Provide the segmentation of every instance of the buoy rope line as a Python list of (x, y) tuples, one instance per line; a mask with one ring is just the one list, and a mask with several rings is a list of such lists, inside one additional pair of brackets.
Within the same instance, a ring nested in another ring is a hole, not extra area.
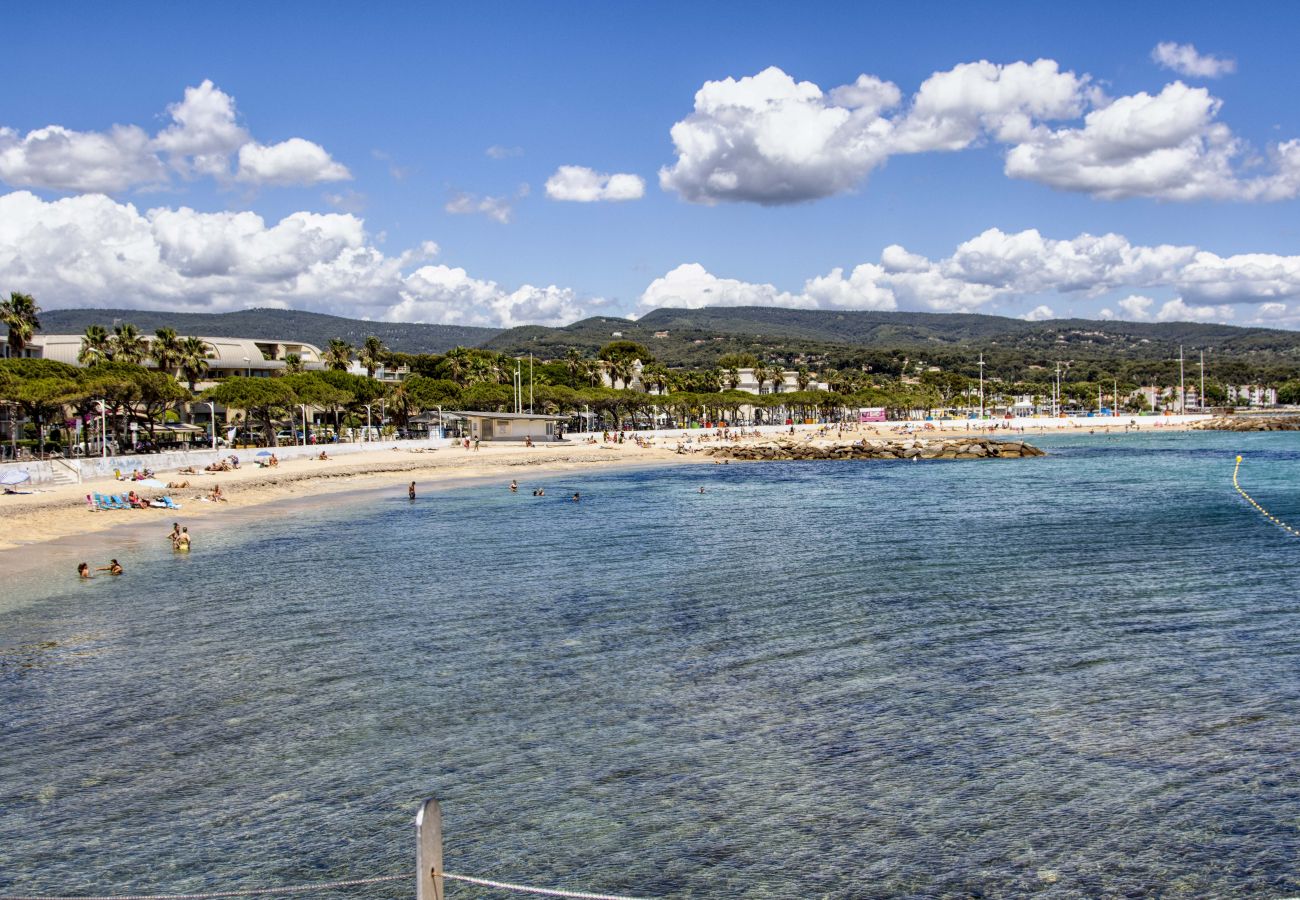
[(1239, 470), (1243, 459), (1242, 455), (1237, 455), (1233, 475), (1233, 484), (1238, 493), (1266, 518), (1280, 528), (1294, 536), (1300, 537), (1300, 529), (1295, 528), (1274, 516), (1263, 507), (1240, 486), (1238, 478)]
[[(403, 874), (290, 886), (183, 894), (97, 895), (54, 896), (50, 895), (0, 895), (0, 900), (209, 900), (213, 898), (223, 898), (293, 894), (391, 882), (410, 878), (410, 874)], [(641, 898), (537, 887), (514, 883), (497, 881), (442, 871), (440, 877), (500, 890), (546, 896), (573, 898), (580, 900), (643, 900)]]

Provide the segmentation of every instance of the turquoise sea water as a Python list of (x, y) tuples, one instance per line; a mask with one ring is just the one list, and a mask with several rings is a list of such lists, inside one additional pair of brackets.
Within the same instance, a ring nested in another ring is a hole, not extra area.
[[(411, 815), (426, 794), (443, 802), (448, 870), (537, 884), (656, 897), (1133, 896), (1281, 897), (1300, 892), (1300, 541), (1267, 522), (1231, 489), (1232, 457), (1243, 451), (1242, 485), (1277, 516), (1300, 526), (1300, 435), (1146, 434), (1038, 439), (1051, 455), (1035, 460), (962, 463), (848, 462), (697, 466), (524, 480), (516, 496), (498, 484), (427, 493), (411, 504), (400, 489), (300, 507), (293, 516), (198, 533), (193, 554), (172, 555), (163, 533), (121, 549), (126, 576), (78, 584), (70, 564), (11, 577), (0, 596), (0, 894), (213, 890), (412, 871)], [(348, 895), (409, 897), (404, 882)], [(457, 884), (449, 897), (498, 896)]]

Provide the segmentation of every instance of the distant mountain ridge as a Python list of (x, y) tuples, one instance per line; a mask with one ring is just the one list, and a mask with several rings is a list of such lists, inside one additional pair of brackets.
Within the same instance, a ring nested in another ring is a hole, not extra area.
[(1300, 358), (1300, 331), (1180, 322), (1159, 323), (1078, 319), (1031, 321), (983, 314), (817, 310), (768, 307), (715, 307), (695, 309), (659, 308), (636, 320), (601, 315), (558, 327), (528, 325), (505, 329), (464, 326), (366, 321), (296, 310), (252, 309), (226, 313), (182, 313), (117, 309), (66, 309), (41, 312), (42, 332), (77, 333), (94, 323), (108, 326), (129, 321), (146, 333), (168, 326), (183, 334), (299, 340), (323, 347), (334, 337), (356, 345), (374, 334), (392, 350), (410, 353), (442, 353), (456, 346), (481, 347), (514, 355), (560, 358), (571, 348), (591, 357), (616, 334), (647, 345), (659, 360), (674, 366), (711, 366), (723, 353), (745, 351), (761, 357), (822, 356), (870, 350), (901, 350), (926, 356), (947, 352), (993, 351), (1050, 359), (1090, 358), (1168, 359), (1179, 347), (1295, 364)]
[(119, 323), (132, 323), (147, 335), (162, 327), (169, 327), (184, 335), (255, 338), (302, 341), (324, 348), (332, 338), (340, 338), (356, 347), (370, 335), (378, 336), (390, 350), (411, 353), (440, 353), (457, 346), (477, 346), (499, 333), (501, 329), (465, 326), (398, 323), (360, 320), (297, 310), (257, 308), (225, 313), (192, 313), (123, 309), (78, 309), (43, 310), (40, 315), (43, 333), (80, 333), (94, 323), (110, 328)]
[(765, 357), (870, 350), (916, 350), (921, 355), (940, 351), (1003, 350), (1046, 358), (1167, 358), (1181, 346), (1238, 355), (1262, 355), (1300, 360), (1300, 332), (1293, 331), (1183, 322), (1155, 323), (1077, 319), (1030, 321), (982, 314), (813, 310), (766, 307), (712, 307), (697, 309), (659, 308), (636, 321), (597, 316), (559, 328), (523, 326), (505, 330), (486, 341), (485, 346), (502, 352), (557, 357), (570, 347), (589, 354), (619, 333), (623, 338), (646, 344), (659, 359), (672, 365), (708, 365), (722, 353), (742, 351)]

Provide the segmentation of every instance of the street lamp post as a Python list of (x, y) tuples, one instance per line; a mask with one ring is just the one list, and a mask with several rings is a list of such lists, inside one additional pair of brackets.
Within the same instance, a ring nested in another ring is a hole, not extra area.
[(365, 437), (365, 441), (370, 441), (371, 415), (371, 404), (365, 404), (367, 411), (367, 425)]
[(243, 360), (246, 365), (246, 373), (247, 377), (251, 377), (251, 359), (248, 357), (244, 357)]
[(101, 458), (106, 458), (106, 402), (102, 400), (95, 400), (100, 409), (101, 417)]

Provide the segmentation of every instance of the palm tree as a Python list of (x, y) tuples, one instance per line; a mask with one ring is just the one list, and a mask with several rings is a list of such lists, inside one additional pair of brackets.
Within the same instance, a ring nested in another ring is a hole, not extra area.
[(208, 359), (212, 357), (212, 352), (208, 345), (198, 337), (191, 336), (183, 339), (179, 344), (176, 364), (182, 377), (186, 380), (190, 393), (194, 392), (197, 381), (201, 379), (208, 368)]
[(11, 291), (9, 299), (0, 303), (0, 319), (8, 329), (7, 342), (10, 357), (20, 357), (25, 347), (40, 327), (39, 317), (40, 309), (31, 295)]
[(811, 373), (807, 366), (801, 364), (796, 371), (796, 380), (799, 391), (806, 391), (811, 381)]
[(758, 386), (758, 392), (761, 396), (763, 392), (763, 388), (770, 378), (770, 371), (766, 364), (760, 363), (755, 365), (752, 371)]
[(141, 335), (137, 327), (128, 323), (115, 326), (112, 341), (114, 360), (135, 364), (139, 364), (146, 355), (147, 349), (146, 339)]
[(730, 390), (737, 389), (741, 379), (740, 378), (739, 367), (736, 365), (731, 365), (723, 370), (723, 379)]
[(336, 371), (346, 371), (351, 362), (352, 347), (345, 341), (336, 338), (330, 340), (327, 348), (323, 354), (323, 360), (329, 369)]
[(107, 331), (102, 325), (89, 325), (82, 338), (81, 348), (78, 354), (78, 362), (84, 366), (90, 366), (99, 362), (113, 359), (113, 344)]
[(643, 386), (648, 390), (652, 389), (659, 394), (665, 393), (670, 380), (670, 373), (666, 365), (659, 363), (652, 363), (642, 368), (641, 377)]
[(610, 360), (607, 364), (612, 386), (616, 387), (619, 381), (623, 382), (624, 390), (628, 387), (635, 373), (632, 361), (627, 359)]
[(443, 359), (443, 365), (450, 380), (463, 387), (467, 384), (467, 379), (469, 372), (471, 356), (467, 348), (457, 346), (446, 353)]
[(297, 374), (304, 371), (304, 365), (300, 355), (290, 353), (285, 356), (285, 362), (286, 366), (285, 370), (286, 374)]
[(585, 375), (586, 364), (580, 351), (575, 348), (571, 348), (566, 351), (564, 359), (566, 369), (570, 377), (571, 383), (576, 385), (579, 375)]
[(155, 337), (150, 346), (150, 355), (154, 361), (159, 371), (172, 375), (179, 363), (181, 344), (176, 332), (170, 328), (161, 328), (155, 331)]
[(375, 371), (384, 365), (386, 350), (381, 340), (375, 336), (370, 336), (365, 339), (359, 353), (358, 360), (365, 369), (368, 377), (373, 378)]

